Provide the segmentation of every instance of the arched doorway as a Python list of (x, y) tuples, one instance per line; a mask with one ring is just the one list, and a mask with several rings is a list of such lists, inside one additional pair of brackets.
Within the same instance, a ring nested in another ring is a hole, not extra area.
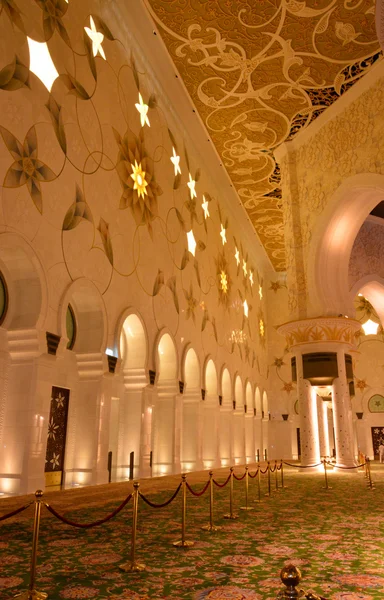
[(185, 354), (184, 367), (184, 382), (182, 419), (181, 438), (181, 466), (182, 472), (197, 470), (202, 467), (201, 456), (201, 395), (201, 388), (200, 367), (197, 355), (193, 348), (189, 348)]
[(262, 407), (261, 396), (259, 387), (256, 387), (255, 394), (255, 403), (256, 413), (254, 422), (255, 430), (255, 442), (256, 456), (257, 460), (263, 460), (263, 453), (262, 430)]
[(234, 436), (233, 440), (234, 460), (235, 464), (245, 464), (245, 426), (244, 403), (244, 393), (242, 380), (238, 374), (235, 379), (234, 395), (235, 399), (234, 420), (233, 432)]
[(233, 454), (232, 450), (233, 440), (233, 412), (232, 389), (231, 378), (228, 369), (224, 368), (222, 372), (221, 381), (221, 401), (219, 421), (219, 454), (221, 466), (230, 466), (232, 463)]
[(246, 463), (250, 463), (255, 461), (255, 450), (254, 427), (254, 401), (251, 384), (248, 380), (246, 385), (245, 394), (245, 443)]
[(263, 452), (264, 458), (269, 457), (269, 438), (268, 434), (269, 424), (269, 411), (267, 394), (264, 390), (262, 397), (262, 432)]
[(205, 373), (205, 398), (203, 404), (202, 417), (203, 421), (202, 450), (203, 468), (208, 469), (217, 466), (218, 458), (218, 437), (219, 409), (217, 379), (217, 374), (215, 364), (211, 358), (206, 364)]

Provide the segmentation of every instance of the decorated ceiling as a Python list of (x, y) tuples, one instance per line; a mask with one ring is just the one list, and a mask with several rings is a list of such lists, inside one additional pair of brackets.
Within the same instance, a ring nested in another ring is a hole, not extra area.
[(331, 104), (370, 69), (381, 53), (375, 30), (375, 0), (145, 0), (179, 73), (218, 151), (242, 202), (276, 270), (285, 270), (284, 232), (280, 173), (273, 156), (273, 150), (280, 144), (293, 138), (298, 131), (306, 127)]

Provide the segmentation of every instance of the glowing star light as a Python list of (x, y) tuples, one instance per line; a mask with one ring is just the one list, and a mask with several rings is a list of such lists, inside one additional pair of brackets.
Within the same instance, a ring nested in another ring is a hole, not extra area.
[(244, 300), (243, 305), (244, 313), (245, 317), (249, 318), (248, 317), (248, 315), (249, 309), (248, 304), (246, 300)]
[(263, 296), (262, 286), (260, 285), (259, 284), (259, 289), (258, 293), (259, 293), (260, 300), (262, 300)]
[(190, 173), (189, 174), (189, 182), (187, 183), (187, 187), (188, 185), (190, 191), (190, 195), (191, 199), (196, 198), (197, 196), (195, 189), (196, 181), (194, 180), (193, 179)]
[(376, 335), (379, 327), (379, 324), (369, 319), (362, 326), (365, 335)]
[(240, 253), (237, 247), (234, 249), (236, 250), (235, 253), (235, 259), (238, 266), (240, 263)]
[(181, 174), (180, 164), (180, 156), (177, 155), (174, 146), (173, 148), (173, 155), (170, 159), (174, 166), (174, 174), (176, 177), (178, 173)]
[(141, 163), (138, 164), (135, 159), (135, 165), (131, 165), (133, 173), (129, 176), (134, 180), (134, 185), (133, 189), (137, 191), (138, 198), (143, 197), (147, 194), (146, 188), (148, 184), (145, 178), (145, 173), (142, 169)]
[(244, 273), (244, 277), (248, 276), (247, 275), (247, 267), (246, 262), (243, 258), (243, 264), (242, 268)]
[(224, 294), (226, 294), (228, 290), (228, 282), (226, 273), (223, 271), (221, 271), (220, 278), (220, 280), (221, 288)]
[(52, 60), (46, 43), (39, 43), (27, 37), (30, 57), (30, 71), (34, 73), (42, 82), (50, 92), (53, 84), (53, 83), (58, 76), (59, 75)]
[(252, 270), (249, 275), (249, 278), (251, 286), (252, 287), (254, 283), (253, 274)]
[(150, 123), (147, 114), (149, 109), (148, 105), (144, 103), (143, 99), (140, 93), (139, 94), (139, 103), (134, 104), (140, 115), (140, 121), (142, 128), (146, 124), (150, 127)]
[(221, 229), (220, 236), (222, 237), (222, 241), (223, 245), (227, 242), (226, 237), (226, 230), (221, 223)]
[(195, 256), (196, 243), (193, 232), (191, 229), (188, 233), (187, 231), (188, 247), (188, 249), (190, 253), (194, 256)]
[(204, 212), (204, 216), (206, 220), (210, 215), (209, 210), (209, 207), (208, 202), (206, 199), (204, 195), (203, 194), (203, 199), (204, 201), (202, 205), (202, 206)]
[(96, 57), (98, 52), (102, 58), (106, 61), (106, 57), (102, 45), (104, 37), (102, 33), (97, 31), (93, 18), (90, 15), (90, 22), (91, 28), (86, 27), (84, 28), (87, 34), (92, 42), (92, 48), (93, 56)]

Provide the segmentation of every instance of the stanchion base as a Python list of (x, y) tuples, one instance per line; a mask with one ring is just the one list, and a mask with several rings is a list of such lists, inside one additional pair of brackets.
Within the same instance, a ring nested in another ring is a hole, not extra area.
[(328, 487), (324, 487), (322, 488), (326, 490), (330, 490), (333, 488), (329, 486)]
[(139, 563), (135, 561), (133, 563), (132, 561), (128, 561), (128, 562), (121, 565), (119, 565), (119, 569), (123, 571), (124, 572), (139, 572), (143, 571), (147, 568), (146, 567), (143, 563)]
[(247, 506), (245, 507), (240, 507), (240, 510), (244, 510), (246, 511), (253, 510), (253, 507)]
[(238, 518), (238, 515), (231, 513), (233, 514), (229, 513), (228, 513), (224, 515), (223, 514), (223, 518), (227, 519), (231, 519), (233, 520)]
[(201, 529), (206, 531), (213, 532), (218, 531), (222, 529), (222, 527), (213, 525), (212, 526), (208, 524), (209, 525), (202, 526)]
[(189, 547), (194, 546), (195, 542), (191, 541), (184, 540), (178, 540), (180, 541), (173, 542), (173, 546), (178, 547)]
[(36, 590), (26, 590), (24, 591), (19, 593), (13, 598), (17, 598), (20, 600), (45, 600), (48, 596), (48, 594), (44, 592), (40, 592)]

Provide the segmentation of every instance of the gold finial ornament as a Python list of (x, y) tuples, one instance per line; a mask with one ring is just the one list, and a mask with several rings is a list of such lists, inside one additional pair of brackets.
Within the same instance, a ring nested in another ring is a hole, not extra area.
[(283, 567), (280, 573), (280, 577), (282, 582), (287, 588), (280, 594), (278, 598), (283, 599), (292, 599), (300, 598), (304, 597), (304, 591), (296, 589), (302, 578), (300, 570), (295, 566), (292, 563)]

